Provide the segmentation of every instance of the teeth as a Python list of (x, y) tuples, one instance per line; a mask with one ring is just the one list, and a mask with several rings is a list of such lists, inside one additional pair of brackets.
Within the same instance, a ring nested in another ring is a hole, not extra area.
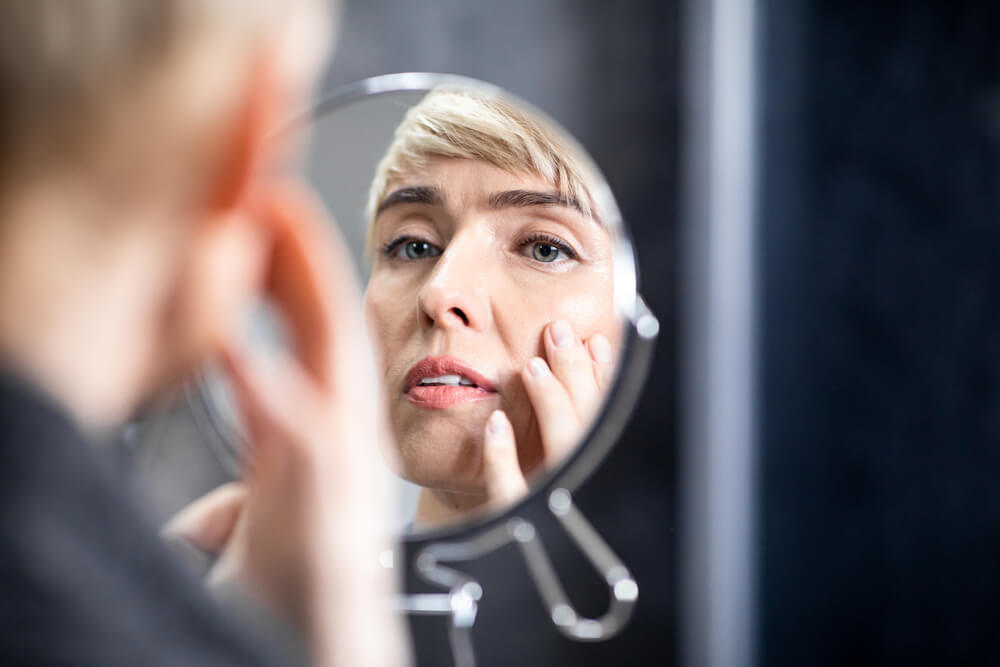
[(418, 383), (421, 385), (434, 385), (463, 386), (475, 386), (475, 383), (462, 376), (454, 374), (445, 375), (436, 377), (428, 377), (423, 379)]

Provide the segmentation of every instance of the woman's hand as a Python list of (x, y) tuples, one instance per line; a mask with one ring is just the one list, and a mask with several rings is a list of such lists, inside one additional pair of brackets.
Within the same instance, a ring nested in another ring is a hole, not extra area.
[[(543, 334), (544, 346), (548, 362), (538, 356), (532, 359), (520, 373), (539, 426), (546, 466), (552, 466), (561, 461), (580, 440), (599, 408), (612, 377), (614, 354), (608, 339), (600, 334), (595, 334), (586, 341), (580, 341), (567, 320), (557, 319), (548, 326)], [(520, 498), (527, 490), (527, 484), (519, 462), (513, 428), (503, 411), (496, 410), (486, 424), (484, 443), (484, 477), (491, 504), (499, 506)]]
[(163, 528), (160, 535), (169, 542), (184, 543), (195, 547), (202, 553), (213, 559), (218, 557), (226, 547), (229, 542), (244, 505), (246, 496), (246, 486), (239, 482), (230, 482), (211, 491), (182, 509)]
[(169, 528), (206, 551), (222, 550), (210, 580), (234, 578), (252, 587), (311, 639), (317, 663), (345, 665), (406, 665), (405, 648), (398, 619), (390, 612), (391, 574), (377, 563), (379, 554), (390, 547), (388, 521), (392, 506), (378, 470), (380, 448), (388, 433), (371, 350), (363, 331), (359, 294), (348, 255), (320, 209), (305, 192), (289, 187), (274, 190), (261, 204), (260, 215), (273, 226), (273, 243), (264, 290), (285, 317), (294, 352), (261, 361), (227, 343), (224, 360), (251, 443), (243, 486), (217, 492), (181, 513)]

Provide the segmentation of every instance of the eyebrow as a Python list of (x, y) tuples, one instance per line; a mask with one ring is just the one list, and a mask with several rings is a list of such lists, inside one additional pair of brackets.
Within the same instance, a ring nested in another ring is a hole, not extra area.
[[(527, 207), (540, 206), (544, 207), (559, 206), (570, 208), (586, 215), (586, 211), (577, 199), (554, 191), (550, 192), (517, 189), (493, 193), (488, 200), (488, 206), (492, 209), (496, 210), (514, 207)], [(376, 218), (387, 209), (394, 206), (414, 203), (438, 206), (443, 206), (445, 199), (444, 194), (439, 188), (432, 186), (408, 186), (392, 191), (378, 206), (375, 213)]]
[(375, 213), (376, 218), (389, 207), (413, 203), (443, 206), (444, 199), (443, 194), (438, 188), (431, 186), (411, 186), (398, 189), (389, 194), (378, 206)]
[(586, 214), (583, 207), (577, 199), (555, 192), (546, 192), (526, 190), (509, 190), (490, 195), (488, 202), (490, 208), (499, 209), (514, 207), (553, 206), (560, 206), (574, 209), (582, 213)]

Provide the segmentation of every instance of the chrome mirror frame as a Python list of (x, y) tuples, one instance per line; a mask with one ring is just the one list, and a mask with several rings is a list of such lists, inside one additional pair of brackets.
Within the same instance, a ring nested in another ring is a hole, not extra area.
[[(415, 548), (412, 565), (419, 578), (444, 592), (399, 596), (395, 606), (400, 612), (419, 615), (450, 616), (450, 640), (456, 666), (464, 667), (476, 664), (470, 634), (484, 590), (475, 579), (451, 566), (457, 562), (475, 560), (513, 542), (517, 545), (553, 624), (566, 637), (580, 641), (602, 641), (611, 638), (626, 626), (638, 597), (638, 585), (629, 571), (573, 502), (572, 491), (581, 485), (593, 472), (616, 443), (633, 410), (647, 376), (660, 325), (638, 292), (637, 262), (631, 239), (606, 180), (581, 145), (545, 113), (494, 85), (455, 75), (427, 73), (401, 73), (372, 77), (334, 91), (292, 121), (291, 126), (311, 123), (336, 109), (368, 97), (385, 94), (428, 91), (441, 86), (472, 87), (487, 97), (500, 97), (512, 101), (551, 124), (601, 179), (602, 188), (593, 195), (614, 230), (615, 304), (623, 319), (625, 334), (616, 375), (603, 408), (576, 449), (561, 464), (533, 483), (531, 492), (505, 510), (423, 532), (402, 534), (401, 542)], [(547, 497), (547, 509), (608, 585), (610, 597), (608, 610), (598, 618), (583, 617), (573, 608), (535, 525), (521, 515), (528, 503), (539, 497)], [(226, 442), (226, 429), (213, 407), (206, 386), (201, 386), (188, 395), (194, 412), (222, 464), (231, 470), (239, 470), (238, 456)], [(383, 554), (379, 561), (386, 567), (393, 567), (403, 549)]]

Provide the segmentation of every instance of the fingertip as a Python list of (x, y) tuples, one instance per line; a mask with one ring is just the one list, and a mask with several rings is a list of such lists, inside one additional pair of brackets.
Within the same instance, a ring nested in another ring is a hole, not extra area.
[(503, 410), (498, 409), (493, 411), (487, 421), (486, 428), (487, 434), (491, 436), (499, 436), (511, 433), (511, 425), (506, 415)]
[(521, 471), (512, 427), (505, 413), (501, 410), (494, 410), (487, 420), (485, 430), (486, 434), (483, 453), (484, 479), (488, 494), (494, 503), (503, 504), (519, 497), (525, 492), (525, 482)]
[(551, 374), (551, 370), (545, 360), (540, 357), (534, 357), (527, 363), (527, 375), (533, 379), (540, 379), (546, 377)]
[(486, 428), (487, 435), (496, 435), (502, 427), (502, 411), (498, 410), (494, 410), (491, 414), (487, 421)]
[(516, 446), (513, 435), (513, 430), (505, 413), (501, 410), (495, 410), (487, 420), (485, 428), (484, 447), (484, 454), (487, 464), (487, 468), (496, 473), (508, 470), (513, 465), (510, 461), (516, 462)]
[(576, 341), (574, 332), (572, 326), (566, 319), (558, 318), (549, 325), (549, 334), (551, 342), (556, 348), (563, 349), (572, 347)]
[(245, 484), (235, 482), (222, 485), (196, 500), (176, 514), (162, 530), (165, 535), (177, 537), (208, 553), (215, 553), (221, 550), (232, 532), (244, 505), (246, 497)]
[(588, 346), (592, 359), (599, 364), (606, 364), (611, 363), (613, 354), (610, 343), (603, 334), (597, 333), (592, 336), (588, 342)]

